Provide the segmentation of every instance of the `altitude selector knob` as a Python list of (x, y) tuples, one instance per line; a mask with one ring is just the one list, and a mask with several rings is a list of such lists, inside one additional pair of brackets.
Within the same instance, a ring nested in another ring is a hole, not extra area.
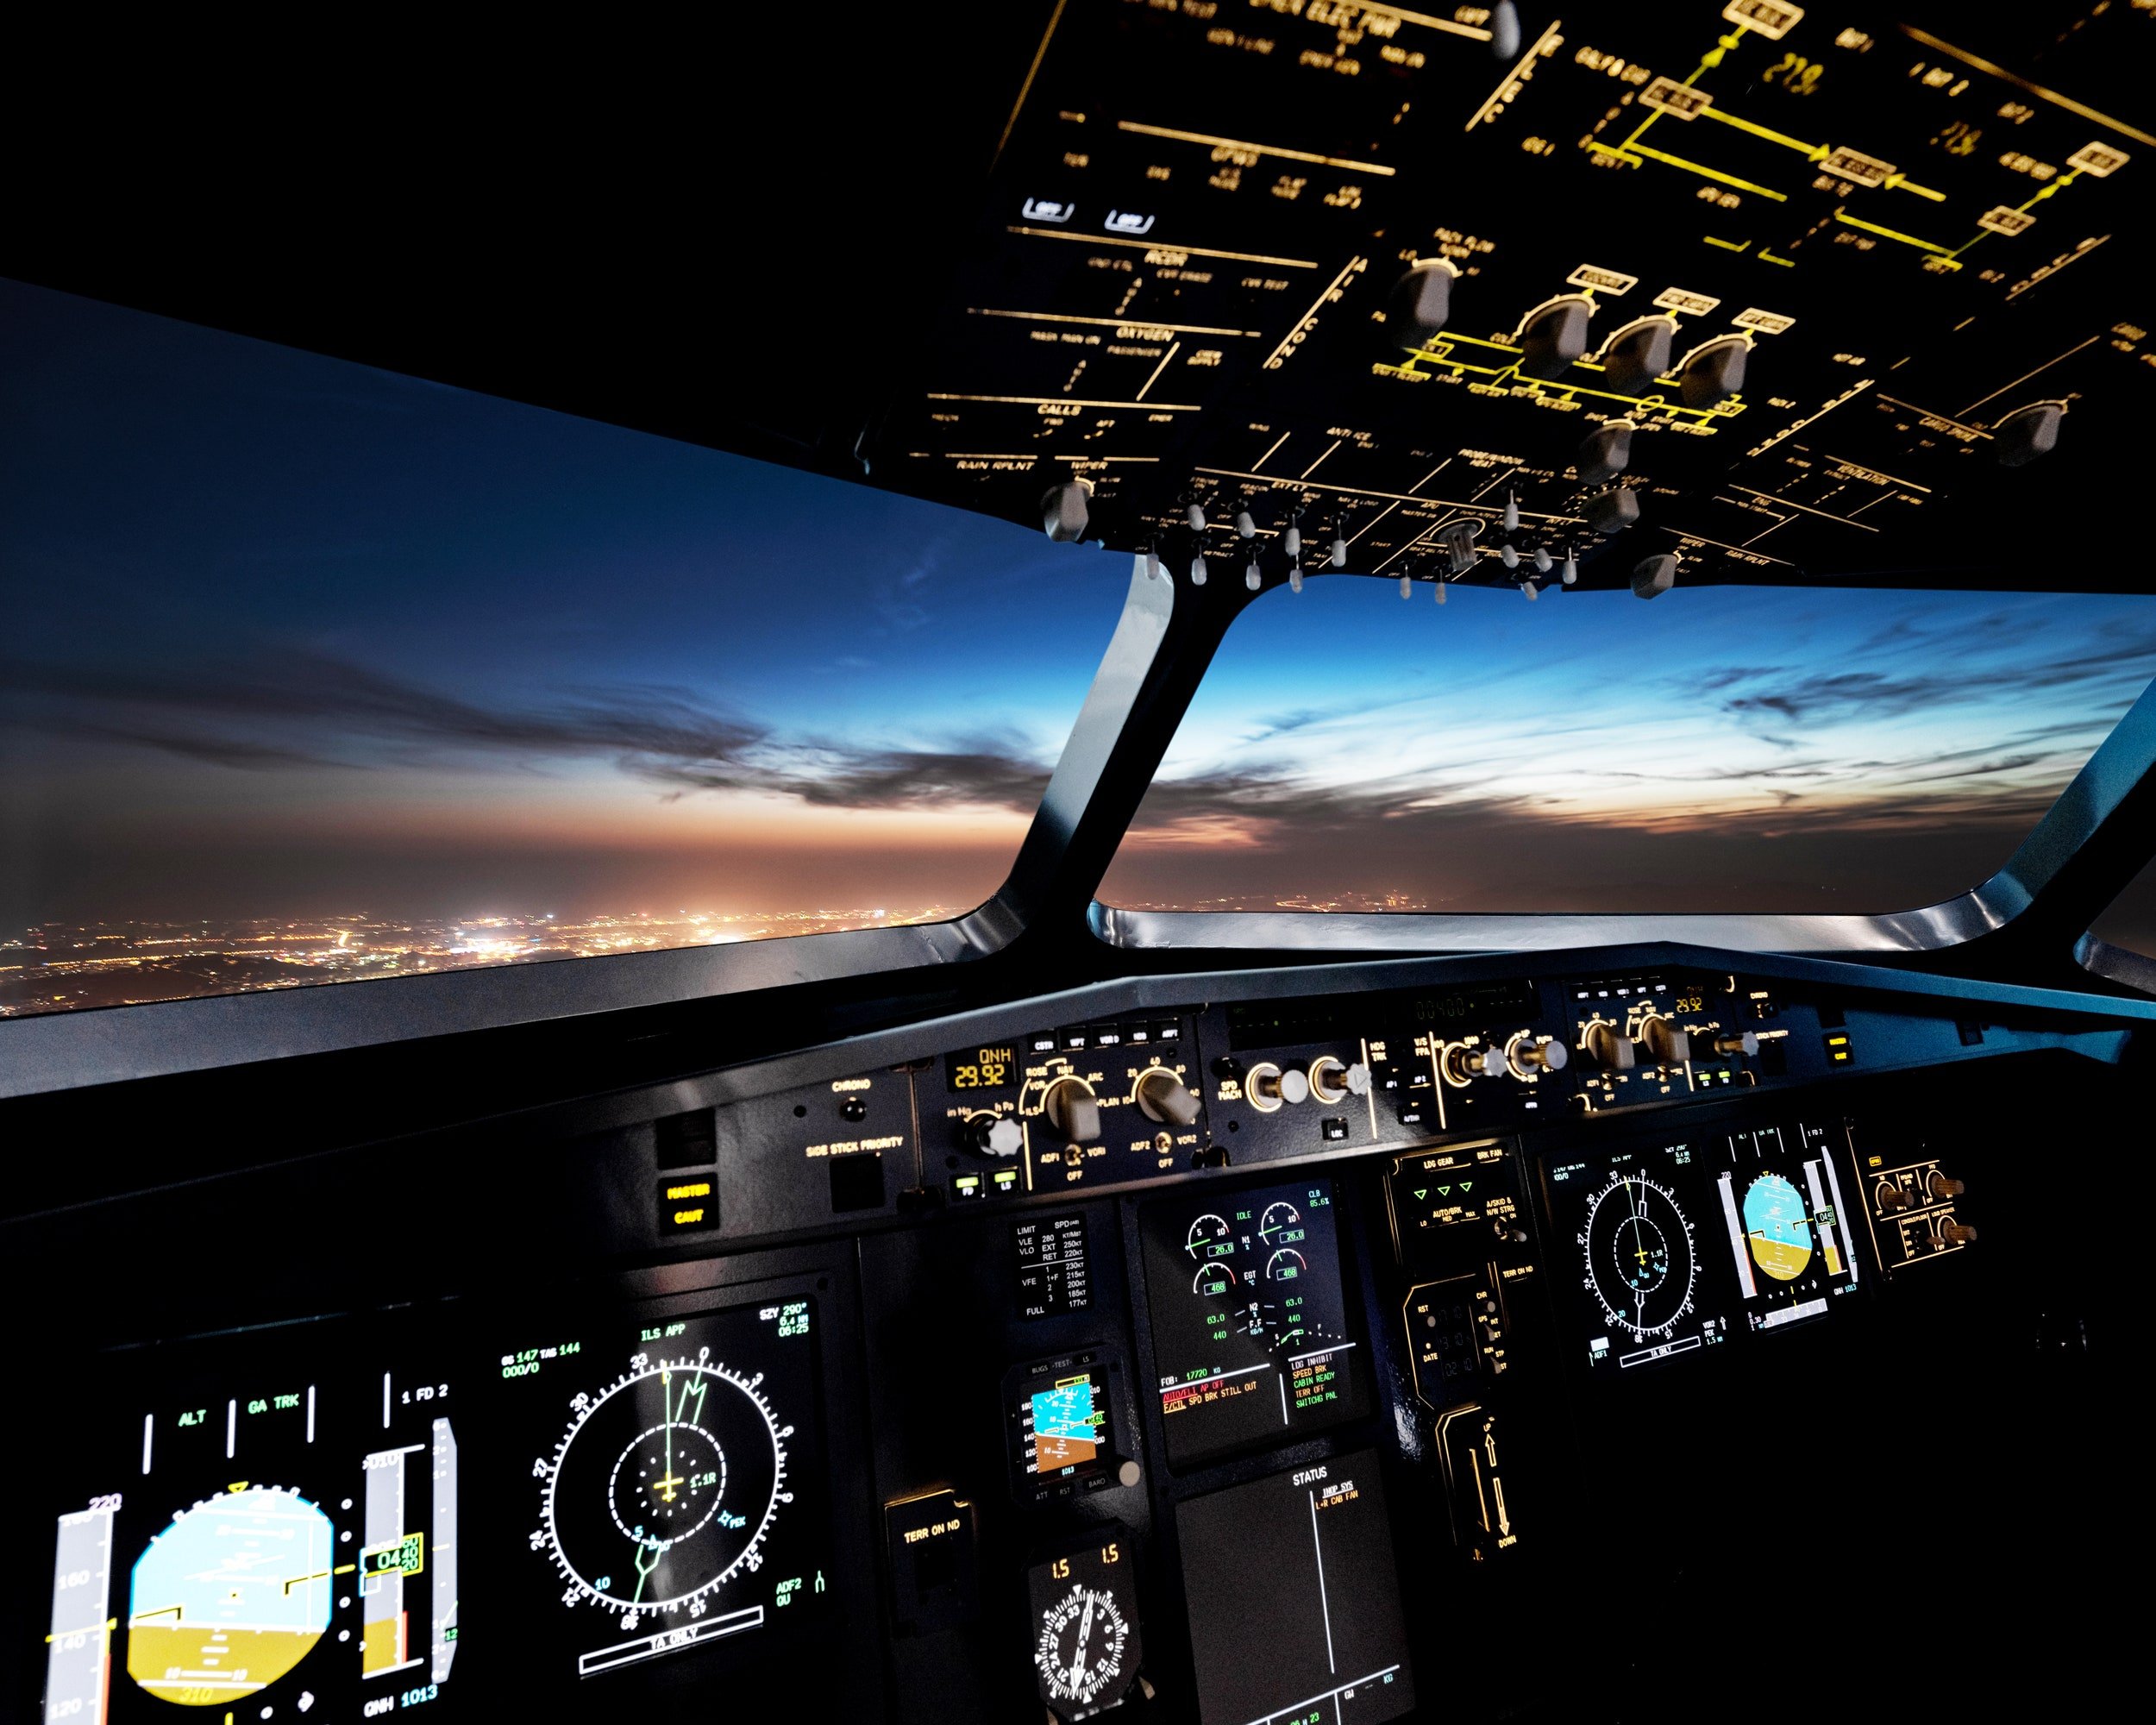
[(1553, 1073), (1564, 1070), (1569, 1062), (1569, 1050), (1562, 1041), (1537, 1042), (1531, 1033), (1524, 1036), (1513, 1045), (1508, 1057), (1516, 1076), (1525, 1079), (1544, 1072)]
[(962, 1127), (962, 1140), (965, 1148), (975, 1154), (995, 1159), (1004, 1159), (1016, 1155), (1023, 1145), (1023, 1132), (1017, 1120), (1006, 1115), (977, 1114), (969, 1118)]
[(1635, 1045), (1618, 1025), (1607, 1022), (1599, 1022), (1589, 1026), (1585, 1038), (1586, 1051), (1608, 1072), (1624, 1072), (1631, 1070), (1636, 1063), (1637, 1053)]
[(1157, 1067), (1142, 1075), (1136, 1088), (1136, 1099), (1141, 1110), (1150, 1120), (1181, 1126), (1194, 1125), (1200, 1111), (1200, 1101), (1175, 1073)]
[(1100, 1109), (1097, 1095), (1083, 1080), (1067, 1076), (1056, 1082), (1048, 1091), (1044, 1108), (1050, 1124), (1068, 1144), (1077, 1146), (1099, 1140), (1102, 1132)]

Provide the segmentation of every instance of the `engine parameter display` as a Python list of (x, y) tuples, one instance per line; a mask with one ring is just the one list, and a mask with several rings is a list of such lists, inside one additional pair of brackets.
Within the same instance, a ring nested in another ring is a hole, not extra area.
[(1364, 1450), (1184, 1502), (1176, 1513), (1202, 1725), (1235, 1725), (1320, 1719), (1344, 1725), (1376, 1725), (1410, 1711), (1415, 1700), (1390, 1528), (1377, 1452)]
[(1183, 1465), (1358, 1417), (1371, 1405), (1367, 1370), (1347, 1318), (1331, 1183), (1314, 1180), (1146, 1207), (1140, 1226), (1169, 1462)]

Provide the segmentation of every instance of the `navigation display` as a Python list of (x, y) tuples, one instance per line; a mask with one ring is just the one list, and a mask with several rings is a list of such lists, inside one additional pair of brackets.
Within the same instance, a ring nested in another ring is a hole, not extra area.
[(1701, 1352), (1740, 1333), (1761, 1333), (1827, 1314), (1843, 1297), (1857, 1292), (1861, 1273), (1848, 1236), (1828, 1128), (1793, 1123), (1702, 1135), (1697, 1138), (1546, 1159), (1545, 1170), (1556, 1233), (1568, 1240), (1578, 1295), (1573, 1302), (1589, 1369), (1614, 1373)]
[(1391, 1534), (1376, 1451), (1364, 1450), (1184, 1502), (1176, 1513), (1202, 1725), (1240, 1725), (1322, 1719), (1331, 1725), (1376, 1725), (1408, 1712), (1415, 1703)]
[(1146, 1207), (1140, 1221), (1160, 1397), (1170, 1465), (1184, 1465), (1358, 1417), (1371, 1405), (1367, 1370), (1347, 1319), (1331, 1183), (1314, 1180)]
[(611, 1327), (591, 1335), (541, 1333), (501, 1357), (505, 1396), (521, 1403), (520, 1430), (536, 1458), (517, 1465), (530, 1493), (529, 1548), (518, 1578), (544, 1659), (560, 1659), (562, 1674), (585, 1679), (737, 1638), (761, 1640), (777, 1616), (805, 1617), (823, 1604), (830, 1559), (822, 1502), (823, 1465), (817, 1410), (814, 1301), (803, 1296), (725, 1311)]
[(291, 1717), (320, 1707), (327, 1718), (345, 1719), (448, 1696), (459, 1667), (462, 1590), (483, 1590), (483, 1578), (459, 1570), (460, 1401), (446, 1372), (407, 1348), (392, 1353), (329, 1327), (186, 1350), (165, 1371), (155, 1356), (130, 1362), (128, 1389), (77, 1407), (66, 1441), (42, 1452), (39, 1469), (60, 1503), (47, 1571), (35, 1546), (24, 1559), (51, 1576), (49, 1621), (42, 1625), (43, 1719), (103, 1722), (171, 1720), (174, 1705), (208, 1719)]

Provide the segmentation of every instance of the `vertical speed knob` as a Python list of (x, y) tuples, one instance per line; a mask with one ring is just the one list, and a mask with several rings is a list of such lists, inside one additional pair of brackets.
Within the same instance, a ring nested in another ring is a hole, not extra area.
[(1102, 1130), (1097, 1095), (1083, 1080), (1067, 1076), (1056, 1082), (1050, 1089), (1045, 1099), (1045, 1111), (1051, 1125), (1068, 1145), (1079, 1145), (1099, 1140)]

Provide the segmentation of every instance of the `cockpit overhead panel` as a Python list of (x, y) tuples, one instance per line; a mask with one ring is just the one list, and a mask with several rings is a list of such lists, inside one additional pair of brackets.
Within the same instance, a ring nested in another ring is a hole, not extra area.
[[(1531, 9), (1515, 51), (1497, 58), (1488, 8), (1433, 15), (1379, 5), (1099, 3), (1059, 9), (937, 329), (874, 450), (877, 481), (1035, 523), (1057, 486), (1056, 533), (1156, 551), (1176, 577), (1200, 554), (1268, 582), (1327, 566), (1394, 577), (1621, 586), (1664, 555), (1687, 580), (1923, 582), (1927, 571), (2006, 569), (1988, 499), (2034, 517), (2124, 461), (2119, 432), (2156, 399), (2147, 308), (2120, 243), (2155, 144), (2103, 62), (2147, 54), (2147, 15), (2114, 7), (2028, 75), (1965, 20), (1924, 28), (1883, 11), (1852, 17), (1771, 0)], [(2067, 583), (2103, 587), (2102, 569), (2068, 567)]]

